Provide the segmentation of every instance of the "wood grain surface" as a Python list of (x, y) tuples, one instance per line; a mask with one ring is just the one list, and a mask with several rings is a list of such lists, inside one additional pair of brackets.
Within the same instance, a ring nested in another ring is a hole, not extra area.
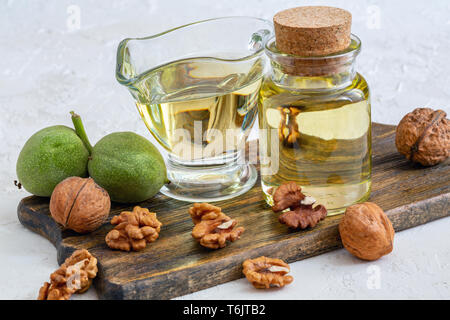
[[(193, 224), (188, 213), (189, 203), (171, 199), (159, 194), (154, 198), (139, 205), (157, 213), (159, 219), (163, 224), (159, 239), (140, 252), (124, 252), (109, 250), (104, 241), (106, 233), (113, 227), (108, 223), (89, 235), (80, 235), (70, 231), (62, 231), (49, 214), (48, 199), (33, 196), (23, 199), (18, 206), (18, 218), (23, 225), (49, 239), (56, 247), (60, 265), (75, 249), (86, 248), (98, 258), (99, 272), (94, 284), (101, 299), (167, 299), (197, 291), (242, 277), (242, 261), (263, 255), (283, 259), (287, 262), (292, 262), (342, 247), (337, 226), (342, 216), (327, 217), (313, 229), (294, 232), (278, 222), (277, 217), (262, 200), (259, 180), (249, 192), (234, 199), (216, 203), (226, 213), (247, 229), (239, 240), (220, 250), (211, 250), (201, 247), (191, 236)], [(385, 210), (397, 231), (417, 226), (449, 215), (450, 185), (450, 173), (449, 162), (433, 167), (427, 168), (412, 164), (397, 153), (394, 142), (395, 126), (373, 124), (373, 181), (371, 199)], [(124, 210), (131, 210), (132, 206), (113, 204), (110, 217)]]

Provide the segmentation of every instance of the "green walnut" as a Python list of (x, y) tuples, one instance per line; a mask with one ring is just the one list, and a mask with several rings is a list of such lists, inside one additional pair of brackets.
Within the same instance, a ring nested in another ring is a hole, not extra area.
[(132, 203), (146, 200), (154, 196), (164, 184), (168, 182), (166, 168), (163, 158), (156, 147), (149, 141), (143, 137), (132, 132), (116, 132), (103, 137), (94, 147), (88, 165), (89, 175), (102, 187), (107, 190), (112, 200), (117, 202), (126, 203)]
[(29, 192), (35, 195), (47, 197), (51, 196), (53, 190), (58, 183), (67, 178), (72, 176), (87, 177), (88, 174), (87, 167), (89, 152), (86, 146), (73, 129), (60, 125), (45, 128), (37, 132), (26, 142), (19, 155), (16, 167), (17, 176), (22, 186)]
[(83, 125), (79, 116), (72, 112), (72, 120), (77, 133), (87, 147), (90, 152), (88, 164), (88, 172), (95, 182), (107, 191), (112, 201), (123, 203), (132, 203), (144, 201), (154, 196), (168, 180), (166, 167), (163, 158), (157, 148), (149, 141), (143, 137), (132, 132), (118, 132), (110, 134), (104, 137), (93, 147), (92, 147), (86, 134)]

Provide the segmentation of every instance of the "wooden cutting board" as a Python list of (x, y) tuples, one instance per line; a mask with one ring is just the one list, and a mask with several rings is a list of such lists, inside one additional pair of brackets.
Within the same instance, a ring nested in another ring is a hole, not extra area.
[[(342, 216), (328, 217), (313, 229), (294, 232), (278, 222), (277, 217), (262, 200), (259, 180), (249, 192), (234, 199), (216, 203), (226, 213), (247, 229), (240, 239), (222, 249), (214, 251), (201, 247), (191, 236), (193, 224), (188, 213), (189, 203), (174, 200), (159, 194), (154, 198), (139, 205), (157, 213), (159, 219), (163, 224), (159, 239), (140, 252), (124, 252), (109, 250), (104, 240), (106, 234), (112, 227), (109, 223), (89, 235), (79, 235), (70, 231), (62, 231), (49, 215), (49, 199), (32, 196), (23, 199), (18, 206), (18, 218), (23, 225), (49, 239), (56, 247), (60, 265), (75, 249), (86, 248), (98, 258), (99, 272), (94, 284), (101, 299), (168, 299), (200, 290), (242, 277), (242, 261), (263, 255), (283, 259), (287, 262), (292, 262), (342, 247), (337, 226)], [(397, 231), (417, 226), (449, 215), (450, 185), (450, 169), (449, 162), (430, 168), (425, 168), (410, 163), (397, 153), (394, 143), (395, 126), (373, 124), (373, 187), (371, 199), (385, 210)], [(111, 216), (126, 210), (131, 210), (132, 206), (113, 204)]]

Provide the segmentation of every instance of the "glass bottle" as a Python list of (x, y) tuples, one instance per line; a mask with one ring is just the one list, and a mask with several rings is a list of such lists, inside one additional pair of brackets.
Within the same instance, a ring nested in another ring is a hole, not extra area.
[(272, 206), (272, 191), (286, 181), (294, 181), (301, 186), (304, 193), (313, 196), (317, 202), (326, 206), (330, 215), (342, 213), (348, 205), (367, 200), (370, 194), (371, 184), (371, 113), (369, 88), (364, 78), (355, 71), (355, 61), (361, 49), (361, 40), (352, 34), (350, 44), (345, 50), (322, 56), (299, 56), (278, 51), (275, 38), (266, 43), (265, 51), (271, 62), (270, 72), (264, 78), (260, 92), (259, 110), (261, 171), (262, 188), (266, 202)]

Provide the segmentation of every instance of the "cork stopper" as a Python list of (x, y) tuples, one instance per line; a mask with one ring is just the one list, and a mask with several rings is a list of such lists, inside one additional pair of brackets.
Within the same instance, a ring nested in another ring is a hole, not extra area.
[(350, 44), (351, 28), (352, 18), (351, 13), (343, 9), (323, 6), (305, 6), (285, 10), (278, 13), (273, 17), (275, 31), (276, 43), (277, 48), (282, 52), (294, 55), (307, 57), (327, 55), (341, 51), (347, 48)]

